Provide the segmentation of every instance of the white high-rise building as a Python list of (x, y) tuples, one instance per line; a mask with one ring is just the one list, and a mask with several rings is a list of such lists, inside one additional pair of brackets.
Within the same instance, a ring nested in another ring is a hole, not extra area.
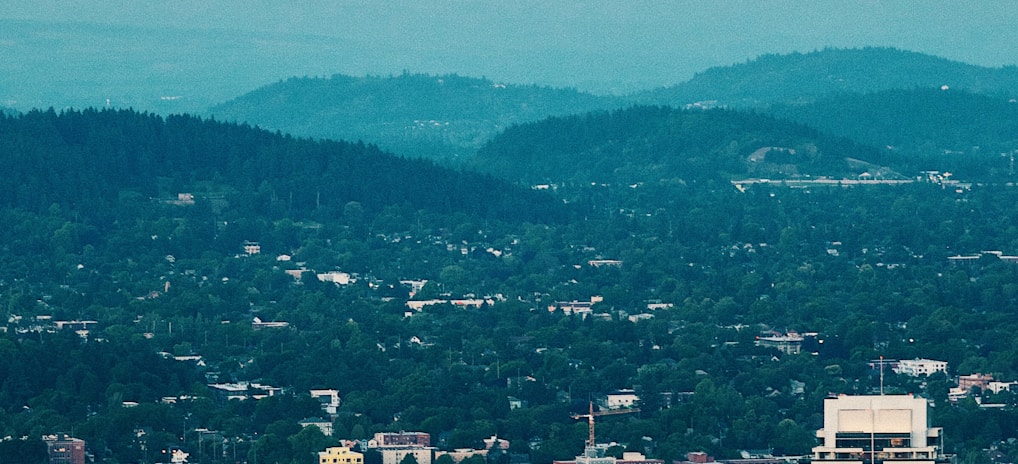
[(817, 437), (822, 440), (822, 445), (813, 448), (813, 463), (838, 464), (877, 464), (881, 463), (922, 464), (939, 464), (949, 462), (942, 452), (942, 428), (928, 426), (927, 400), (907, 395), (842, 396), (829, 398), (824, 401), (824, 428), (817, 431)]

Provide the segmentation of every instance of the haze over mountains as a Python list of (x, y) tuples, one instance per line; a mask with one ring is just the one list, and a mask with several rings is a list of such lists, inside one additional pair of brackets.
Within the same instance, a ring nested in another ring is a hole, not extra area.
[(61, 23), (0, 19), (0, 52), (7, 71), (0, 76), (0, 105), (26, 110), (37, 108), (129, 107), (162, 113), (201, 112), (210, 106), (275, 80), (295, 75), (319, 75), (330, 71), (332, 62), (352, 60), (349, 50), (362, 50), (361, 45), (352, 40), (340, 42), (328, 38), (305, 35), (101, 25), (88, 23)]
[[(325, 73), (337, 61), (366, 68), (383, 67), (379, 53), (360, 38), (340, 42), (325, 36), (99, 26), (5, 20), (0, 32), (12, 71), (0, 78), (6, 104), (14, 108), (57, 107), (130, 107), (165, 114), (180, 112), (202, 114), (302, 136), (369, 142), (404, 156), (463, 161), (502, 130), (548, 117), (622, 108), (634, 104), (705, 108), (756, 108), (880, 147), (893, 146), (911, 159), (920, 158), (946, 170), (987, 164), (987, 160), (938, 163), (938, 151), (965, 152), (976, 146), (995, 155), (1013, 150), (1009, 129), (1016, 125), (1012, 107), (1007, 105), (1018, 93), (1018, 67), (988, 68), (893, 48), (827, 49), (807, 53), (769, 54), (742, 63), (701, 70), (687, 81), (624, 95), (596, 95), (575, 89), (525, 85), (471, 76), (418, 74), (405, 71), (397, 75), (360, 77)], [(945, 88), (952, 92), (954, 105), (932, 112), (907, 111), (916, 99), (874, 97), (873, 93), (896, 90), (907, 92)], [(851, 123), (835, 123), (839, 119), (865, 122), (875, 116), (905, 135), (875, 134), (875, 125), (850, 130)], [(950, 117), (959, 110), (980, 116), (979, 129), (972, 127), (973, 117)], [(38, 75), (61, 76), (69, 69), (84, 70), (64, 79), (38, 79)], [(972, 173), (982, 175), (1000, 168), (983, 166)], [(265, 80), (278, 81), (245, 93)], [(897, 116), (879, 118), (880, 111)], [(290, 77), (301, 73), (318, 77)]]
[[(508, 84), (457, 76), (402, 75), (395, 77), (345, 77), (292, 79), (265, 87), (212, 108), (211, 113), (220, 118), (306, 136), (352, 139), (378, 140), (383, 147), (405, 155), (464, 160), (496, 134), (514, 124), (530, 123), (546, 117), (622, 108), (636, 104), (694, 109), (727, 108), (767, 112), (881, 148), (894, 147), (897, 168), (906, 170), (954, 170), (982, 179), (1000, 174), (999, 155), (1016, 148), (1013, 129), (1018, 125), (1014, 96), (1018, 94), (1018, 67), (985, 68), (887, 47), (850, 50), (830, 49), (806, 54), (770, 55), (742, 64), (710, 69), (681, 84), (625, 96), (596, 96), (573, 90)], [(966, 153), (962, 156), (942, 156), (946, 153)], [(924, 107), (933, 111), (916, 111)]]
[[(480, 2), (410, 1), (382, 4), (358, 0), (335, 2), (315, 0), (293, 4), (256, 0), (240, 11), (228, 0), (182, 0), (163, 4), (122, 1), (82, 1), (71, 4), (54, 0), (9, 0), (0, 14), (0, 58), (17, 73), (3, 73), (17, 85), (0, 85), (0, 103), (15, 99), (18, 108), (103, 105), (108, 97), (115, 106), (154, 109), (160, 97), (182, 97), (177, 106), (162, 105), (161, 110), (193, 112), (279, 80), (295, 76), (366, 75), (398, 75), (405, 71), (438, 75), (453, 73), (513, 84), (573, 87), (587, 92), (621, 94), (681, 83), (710, 68), (744, 62), (766, 54), (806, 53), (827, 48), (894, 47), (990, 68), (1013, 64), (1011, 50), (1018, 48), (1017, 14), (1008, 2), (989, 1), (963, 5), (943, 0), (924, 2), (922, 9), (901, 1), (813, 4), (785, 0), (767, 3), (672, 1), (637, 4), (622, 1), (545, 3), (537, 0)], [(123, 78), (136, 73), (146, 77), (150, 91), (140, 92)]]
[[(233, 14), (225, 3), (143, 7), (128, 3), (71, 6), (18, 0), (0, 21), (0, 53), (10, 72), (0, 74), (0, 105), (22, 110), (37, 108), (127, 107), (163, 114), (189, 112), (305, 136), (363, 140), (405, 156), (464, 160), (501, 129), (551, 116), (620, 108), (633, 104), (741, 108), (810, 103), (833, 92), (866, 93), (885, 90), (939, 87), (1013, 99), (1018, 78), (1004, 51), (1017, 34), (1007, 24), (1014, 10), (989, 3), (961, 11), (949, 2), (927, 2), (927, 11), (889, 2), (864, 7), (819, 5), (805, 10), (792, 3), (717, 5), (601, 5), (491, 4), (400, 3), (397, 9), (353, 2), (334, 5), (310, 4), (286, 9), (259, 1), (243, 21), (224, 21)], [(964, 146), (999, 146), (985, 135), (935, 147), (939, 150), (965, 151)], [(449, 106), (407, 104), (424, 96)], [(440, 93), (433, 86), (444, 76), (451, 78)], [(784, 109), (781, 116), (808, 123)], [(900, 145), (867, 138), (868, 144)], [(900, 48), (868, 47), (886, 43)]]

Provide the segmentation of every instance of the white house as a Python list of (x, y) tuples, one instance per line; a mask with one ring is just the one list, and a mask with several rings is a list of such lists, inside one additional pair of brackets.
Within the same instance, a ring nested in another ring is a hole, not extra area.
[(639, 397), (634, 390), (628, 389), (622, 389), (609, 393), (606, 398), (605, 407), (608, 409), (618, 409), (635, 407), (639, 401)]
[(335, 416), (341, 401), (338, 390), (332, 389), (310, 389), (310, 395), (314, 398), (318, 399), (321, 404), (322, 410), (331, 416)]
[(947, 362), (927, 359), (921, 359), (917, 358), (910, 360), (900, 360), (897, 366), (893, 370), (897, 373), (914, 377), (927, 376), (939, 372), (947, 373)]
[(318, 280), (324, 282), (330, 282), (339, 285), (348, 285), (351, 281), (351, 275), (348, 273), (337, 271), (329, 271), (329, 272), (317, 274)]
[(991, 391), (996, 394), (1002, 391), (1018, 391), (1018, 382), (1013, 381), (1009, 382), (995, 381), (990, 381), (987, 386), (987, 390)]
[(302, 420), (298, 422), (302, 428), (306, 428), (310, 426), (314, 426), (318, 428), (325, 436), (333, 436), (333, 424), (331, 421), (324, 419), (315, 417)]

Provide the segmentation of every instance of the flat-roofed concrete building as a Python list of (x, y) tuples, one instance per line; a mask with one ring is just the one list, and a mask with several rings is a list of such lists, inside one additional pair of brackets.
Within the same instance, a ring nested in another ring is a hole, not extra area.
[(897, 365), (893, 370), (897, 373), (914, 377), (928, 376), (938, 372), (942, 372), (946, 374), (948, 362), (944, 361), (917, 358), (913, 359), (900, 360)]
[(430, 447), (430, 434), (422, 432), (408, 432), (402, 431), (397, 433), (387, 432), (380, 432), (375, 434), (373, 439), (369, 443), (369, 447), (375, 448), (394, 447), (411, 446)]
[(323, 451), (318, 453), (319, 460), (319, 464), (363, 464), (363, 454), (358, 452), (353, 451), (349, 448), (345, 447), (331, 447)]
[(382, 460), (382, 464), (400, 464), (407, 455), (412, 455), (418, 464), (432, 464), (434, 455), (435, 448), (431, 447), (405, 446), (400, 447), (392, 447), (378, 448), (377, 451), (381, 454)]
[(876, 464), (880, 463), (935, 464), (945, 463), (949, 461), (942, 453), (942, 428), (928, 426), (927, 400), (909, 395), (886, 395), (852, 396), (842, 395), (835, 398), (827, 398), (824, 403), (824, 428), (817, 431), (817, 437), (823, 441), (821, 445), (813, 448), (813, 462), (836, 464)]
[(62, 434), (57, 435), (43, 436), (43, 440), (46, 444), (48, 450), (49, 462), (53, 464), (83, 464), (86, 462), (85, 449), (85, 441)]

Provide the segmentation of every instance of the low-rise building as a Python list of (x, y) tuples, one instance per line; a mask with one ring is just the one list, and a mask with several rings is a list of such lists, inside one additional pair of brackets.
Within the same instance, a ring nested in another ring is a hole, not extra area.
[(303, 428), (305, 428), (313, 426), (317, 428), (326, 436), (333, 436), (333, 424), (330, 420), (314, 417), (313, 418), (309, 418), (299, 421), (298, 423)]
[(478, 450), (467, 448), (457, 449), (450, 451), (435, 451), (435, 460), (442, 456), (449, 456), (455, 463), (459, 463), (468, 458), (479, 456), (483, 458), (487, 458), (488, 450)]
[(255, 330), (266, 328), (285, 328), (289, 326), (289, 322), (281, 321), (262, 321), (259, 317), (255, 317), (252, 322), (252, 328)]
[(914, 377), (927, 376), (940, 372), (947, 373), (947, 361), (942, 361), (916, 358), (908, 360), (900, 360), (894, 368), (894, 372)]
[(592, 296), (589, 301), (580, 301), (576, 300), (570, 301), (563, 301), (555, 302), (548, 306), (548, 311), (553, 312), (558, 309), (563, 311), (564, 314), (568, 315), (577, 314), (585, 317), (592, 313), (592, 306), (603, 301), (603, 296)]
[(510, 444), (509, 440), (498, 438), (497, 435), (492, 435), (491, 437), (482, 440), (484, 444), (486, 450), (495, 450), (508, 451)]
[(368, 443), (368, 447), (377, 450), (381, 455), (383, 464), (399, 464), (408, 455), (412, 455), (418, 464), (432, 464), (435, 449), (431, 447), (430, 434), (422, 432), (400, 432), (396, 433), (388, 432), (377, 432)]
[(435, 305), (450, 304), (457, 307), (466, 308), (481, 308), (486, 305), (491, 306), (495, 304), (495, 299), (490, 297), (483, 298), (440, 299), (418, 300), (408, 300), (406, 303), (407, 308), (417, 312), (422, 311), (424, 307)]
[(381, 454), (382, 460), (382, 464), (400, 464), (407, 455), (412, 455), (418, 464), (432, 464), (435, 448), (429, 447), (407, 446), (403, 447), (399, 447), (379, 448), (377, 451)]
[(244, 252), (248, 255), (253, 255), (261, 253), (261, 247), (258, 242), (250, 241), (245, 241), (243, 245)]
[(587, 446), (584, 450), (583, 454), (575, 456), (574, 460), (564, 461), (555, 460), (552, 464), (616, 464), (616, 458), (612, 456), (606, 456), (603, 449), (591, 446)]
[(234, 383), (216, 383), (208, 384), (208, 386), (215, 394), (218, 399), (222, 401), (255, 399), (256, 400), (262, 399), (266, 397), (286, 393), (284, 388), (264, 384), (243, 381)]
[(396, 447), (411, 446), (427, 447), (431, 446), (430, 438), (430, 434), (422, 432), (401, 432), (396, 433), (390, 432), (382, 432), (376, 433), (371, 441), (369, 441), (369, 447), (374, 448)]
[(662, 464), (665, 462), (660, 459), (649, 459), (641, 453), (627, 451), (623, 453), (621, 458), (616, 460), (616, 464)]
[(311, 397), (316, 398), (321, 404), (322, 410), (331, 416), (335, 416), (340, 405), (341, 401), (338, 390), (332, 389), (312, 389), (310, 392)]
[(1018, 381), (1011, 381), (1007, 382), (997, 381), (988, 382), (986, 390), (993, 392), (995, 395), (1003, 391), (1018, 392)]
[(608, 409), (619, 409), (635, 407), (639, 401), (639, 396), (631, 389), (623, 389), (614, 391), (606, 395), (605, 406)]
[(790, 332), (785, 334), (776, 334), (757, 337), (755, 344), (762, 347), (774, 348), (783, 353), (791, 355), (800, 353), (802, 344), (805, 339), (799, 334), (794, 332)]
[(319, 464), (363, 464), (363, 454), (358, 452), (352, 451), (349, 447), (332, 447), (328, 448), (324, 451), (318, 453), (319, 460)]
[(46, 443), (49, 457), (49, 463), (54, 464), (85, 464), (85, 449), (86, 445), (83, 440), (71, 437), (63, 434), (52, 435), (44, 436), (42, 440)]
[(960, 375), (958, 379), (958, 388), (966, 392), (970, 392), (977, 387), (982, 391), (986, 390), (990, 382), (994, 380), (992, 375), (986, 375), (979, 373), (975, 373), (970, 375)]
[(328, 272), (315, 274), (318, 280), (324, 282), (330, 282), (339, 285), (347, 285), (354, 281), (349, 273), (337, 271), (330, 271)]

